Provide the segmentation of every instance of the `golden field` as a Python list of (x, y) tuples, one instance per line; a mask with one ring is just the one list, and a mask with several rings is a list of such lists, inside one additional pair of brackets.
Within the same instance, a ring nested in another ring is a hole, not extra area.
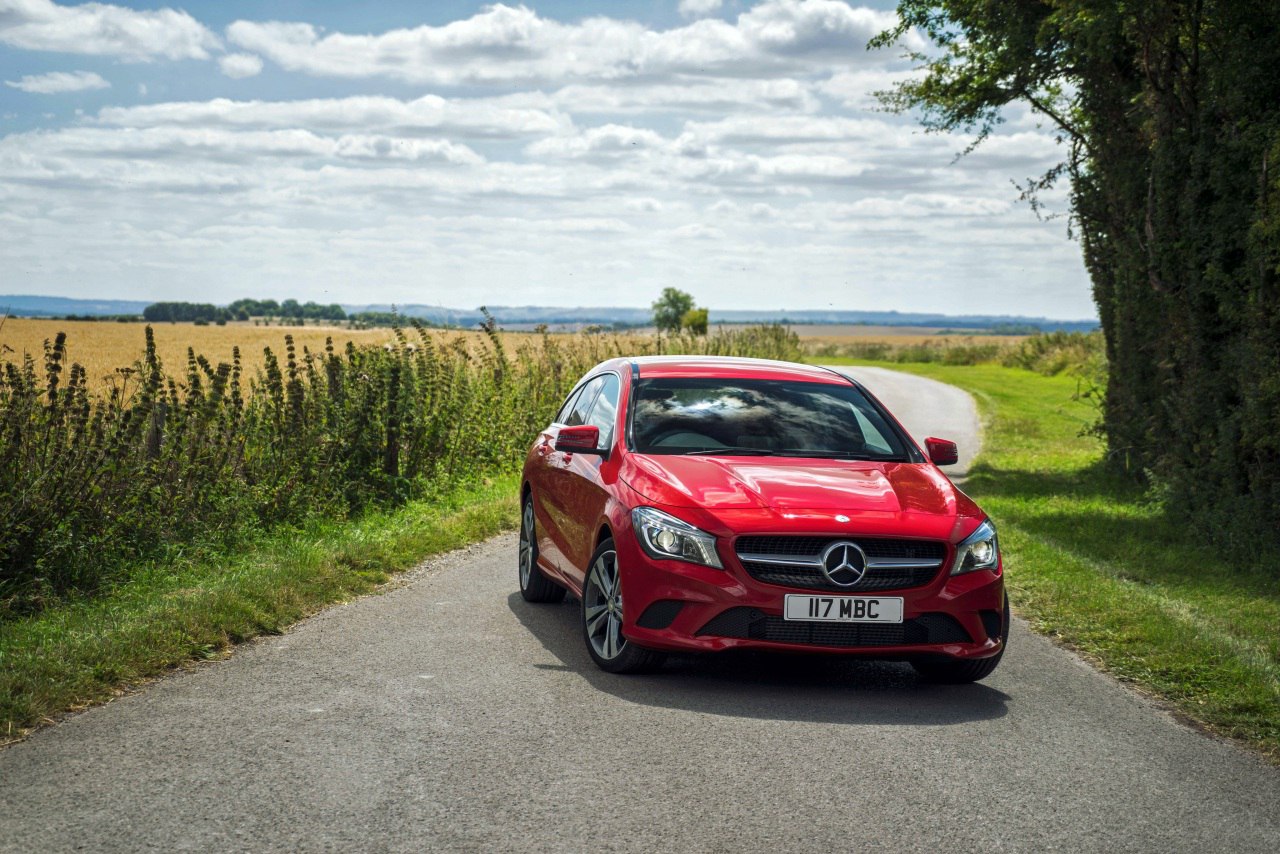
[[(323, 351), (326, 337), (333, 336), (335, 347), (343, 348), (348, 340), (361, 344), (386, 342), (393, 336), (389, 329), (358, 330), (313, 326), (303, 327), (255, 326), (251, 323), (234, 323), (223, 326), (199, 326), (189, 323), (153, 323), (159, 356), (166, 368), (180, 374), (185, 370), (188, 346), (214, 364), (232, 361), (232, 348), (239, 345), (244, 366), (250, 373), (262, 363), (263, 348), (268, 346), (283, 360), (286, 334), (292, 334), (299, 353), (305, 345), (314, 351)], [(67, 332), (67, 361), (83, 365), (92, 384), (106, 384), (118, 368), (130, 366), (142, 357), (145, 345), (144, 322), (130, 323), (7, 318), (0, 327), (0, 361), (21, 361), (25, 352), (41, 361), (45, 340), (52, 341), (58, 332)]]
[[(335, 326), (261, 326), (244, 321), (224, 326), (177, 323), (153, 324), (159, 354), (166, 368), (180, 374), (185, 370), (188, 346), (214, 364), (232, 361), (232, 347), (239, 346), (246, 372), (252, 375), (262, 363), (263, 349), (269, 346), (283, 361), (286, 335), (292, 335), (300, 355), (304, 347), (319, 353), (330, 336), (339, 350), (350, 340), (358, 345), (388, 343), (394, 336), (390, 329), (353, 330)], [(144, 322), (127, 323), (16, 318), (6, 318), (0, 326), (0, 361), (20, 361), (27, 352), (40, 361), (45, 341), (52, 341), (58, 332), (67, 332), (67, 359), (85, 366), (91, 384), (100, 388), (109, 384), (118, 368), (130, 367), (144, 354)], [(989, 346), (1004, 347), (1018, 344), (1027, 336), (937, 334), (942, 330), (929, 328), (849, 325), (799, 325), (792, 327), (807, 358), (818, 361), (825, 357), (889, 358), (902, 348), (948, 349), (958, 347)], [(479, 331), (441, 330), (434, 333), (442, 342), (480, 338)], [(505, 332), (503, 338), (512, 350), (542, 336), (529, 332)], [(636, 337), (636, 352), (643, 352), (652, 342), (652, 333), (636, 331), (620, 337)]]

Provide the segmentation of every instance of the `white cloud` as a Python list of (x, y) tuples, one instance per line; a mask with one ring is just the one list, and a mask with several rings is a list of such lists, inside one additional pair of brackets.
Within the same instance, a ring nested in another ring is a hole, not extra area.
[(917, 72), (906, 69), (892, 69), (880, 67), (838, 72), (822, 83), (818, 87), (821, 92), (837, 100), (845, 107), (859, 109), (874, 108), (878, 106), (876, 92), (891, 90), (896, 83), (919, 76)]
[(664, 208), (663, 204), (659, 200), (649, 197), (639, 197), (626, 200), (625, 205), (628, 210), (639, 212), (652, 213), (657, 213), (662, 212)]
[(44, 156), (72, 156), (76, 158), (143, 159), (173, 162), (187, 160), (197, 163), (246, 163), (263, 158), (352, 160), (398, 162), (442, 162), (470, 165), (482, 164), (483, 158), (467, 146), (447, 140), (414, 138), (410, 139), (371, 134), (346, 134), (328, 136), (301, 129), (260, 131), (236, 131), (214, 128), (159, 127), (141, 129), (73, 128), (42, 136)]
[(547, 97), (549, 101), (571, 112), (609, 113), (682, 112), (699, 112), (722, 113), (746, 109), (756, 112), (765, 110), (810, 112), (818, 108), (818, 100), (811, 94), (809, 85), (793, 78), (774, 79), (717, 79), (642, 85), (592, 85), (572, 84), (559, 89)]
[(615, 157), (627, 155), (639, 150), (663, 147), (669, 142), (654, 130), (610, 124), (605, 126), (590, 128), (575, 136), (550, 138), (531, 144), (527, 151), (534, 156), (565, 156), (569, 157), (592, 156)]
[(450, 99), (429, 95), (410, 101), (381, 96), (356, 96), (344, 98), (279, 101), (238, 101), (223, 99), (199, 102), (176, 102), (128, 107), (105, 108), (97, 114), (99, 123), (132, 127), (171, 125), (180, 126), (254, 128), (310, 128), (323, 131), (346, 130), (384, 131), (407, 136), (446, 135), (468, 138), (513, 138), (562, 132), (571, 126), (570, 119), (553, 110), (505, 106), (501, 101)]
[(221, 72), (228, 77), (239, 79), (255, 76), (262, 71), (264, 63), (260, 57), (250, 54), (234, 53), (220, 57), (218, 62)]
[(0, 43), (23, 49), (77, 54), (110, 56), (126, 61), (145, 61), (157, 59), (206, 59), (221, 46), (216, 36), (186, 12), (166, 8), (152, 11), (136, 10), (108, 4), (91, 3), (75, 6), (60, 6), (48, 0), (0, 0)]
[(713, 122), (690, 122), (685, 125), (684, 139), (702, 144), (709, 142), (748, 144), (762, 143), (773, 144), (863, 139), (871, 142), (899, 135), (894, 126), (880, 118), (854, 118), (823, 116), (778, 116), (762, 122), (755, 116), (742, 114)]
[(5, 85), (26, 92), (36, 94), (56, 94), (110, 88), (111, 84), (96, 73), (81, 71), (73, 72), (54, 72), (38, 75), (27, 75), (16, 81), (5, 81)]
[(691, 239), (698, 240), (720, 240), (724, 238), (724, 233), (721, 229), (701, 223), (691, 223), (671, 230), (668, 234), (674, 238), (687, 240)]
[(722, 0), (679, 0), (678, 10), (681, 15), (687, 18), (703, 17), (719, 10), (722, 5)]
[[(853, 7), (840, 0), (766, 0), (739, 15), (735, 23), (707, 18), (664, 31), (647, 30), (638, 23), (597, 16), (570, 24), (539, 16), (533, 9), (496, 4), (468, 18), (443, 25), (393, 30), (375, 35), (323, 33), (309, 23), (235, 21), (226, 30), (227, 39), (243, 49), (260, 54), (288, 70), (323, 76), (358, 78), (386, 77), (409, 82), (445, 85), (580, 80), (606, 81), (681, 75), (737, 75), (784, 76), (797, 70), (882, 62), (884, 58), (868, 59), (867, 39), (896, 23), (894, 13)], [(910, 46), (923, 47), (917, 36), (907, 36)]]

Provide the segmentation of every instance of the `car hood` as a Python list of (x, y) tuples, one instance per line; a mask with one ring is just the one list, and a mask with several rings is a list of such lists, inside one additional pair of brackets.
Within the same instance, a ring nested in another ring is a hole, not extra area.
[(949, 517), (978, 515), (977, 507), (931, 464), (777, 458), (718, 457), (632, 454), (619, 472), (622, 479), (646, 500), (671, 507), (695, 507), (710, 511), (764, 509), (786, 512), (810, 511), (867, 515), (923, 514)]

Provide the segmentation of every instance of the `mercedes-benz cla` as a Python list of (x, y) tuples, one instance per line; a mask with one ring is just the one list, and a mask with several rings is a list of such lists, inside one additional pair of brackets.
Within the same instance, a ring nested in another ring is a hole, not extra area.
[(604, 361), (580, 381), (529, 451), (522, 478), (518, 584), (529, 602), (557, 602), (569, 591), (580, 600), (579, 621), (590, 657), (607, 672), (632, 672), (655, 668), (667, 652), (710, 652), (746, 648), (868, 656), (909, 661), (924, 678), (953, 682), (977, 681), (994, 671), (1008, 642), (1009, 615), (996, 530), (984, 513), (937, 467), (957, 462), (955, 444), (927, 438), (925, 453), (868, 390), (844, 375), (819, 367), (751, 359), (700, 357), (649, 357)]

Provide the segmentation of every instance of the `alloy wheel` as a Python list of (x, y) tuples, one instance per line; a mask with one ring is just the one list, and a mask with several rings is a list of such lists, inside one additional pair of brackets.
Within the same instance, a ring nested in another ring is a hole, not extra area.
[(625, 648), (627, 641), (622, 635), (623, 605), (616, 551), (606, 551), (599, 554), (590, 571), (584, 591), (583, 609), (587, 637), (597, 655), (606, 660), (613, 659), (620, 655)]

